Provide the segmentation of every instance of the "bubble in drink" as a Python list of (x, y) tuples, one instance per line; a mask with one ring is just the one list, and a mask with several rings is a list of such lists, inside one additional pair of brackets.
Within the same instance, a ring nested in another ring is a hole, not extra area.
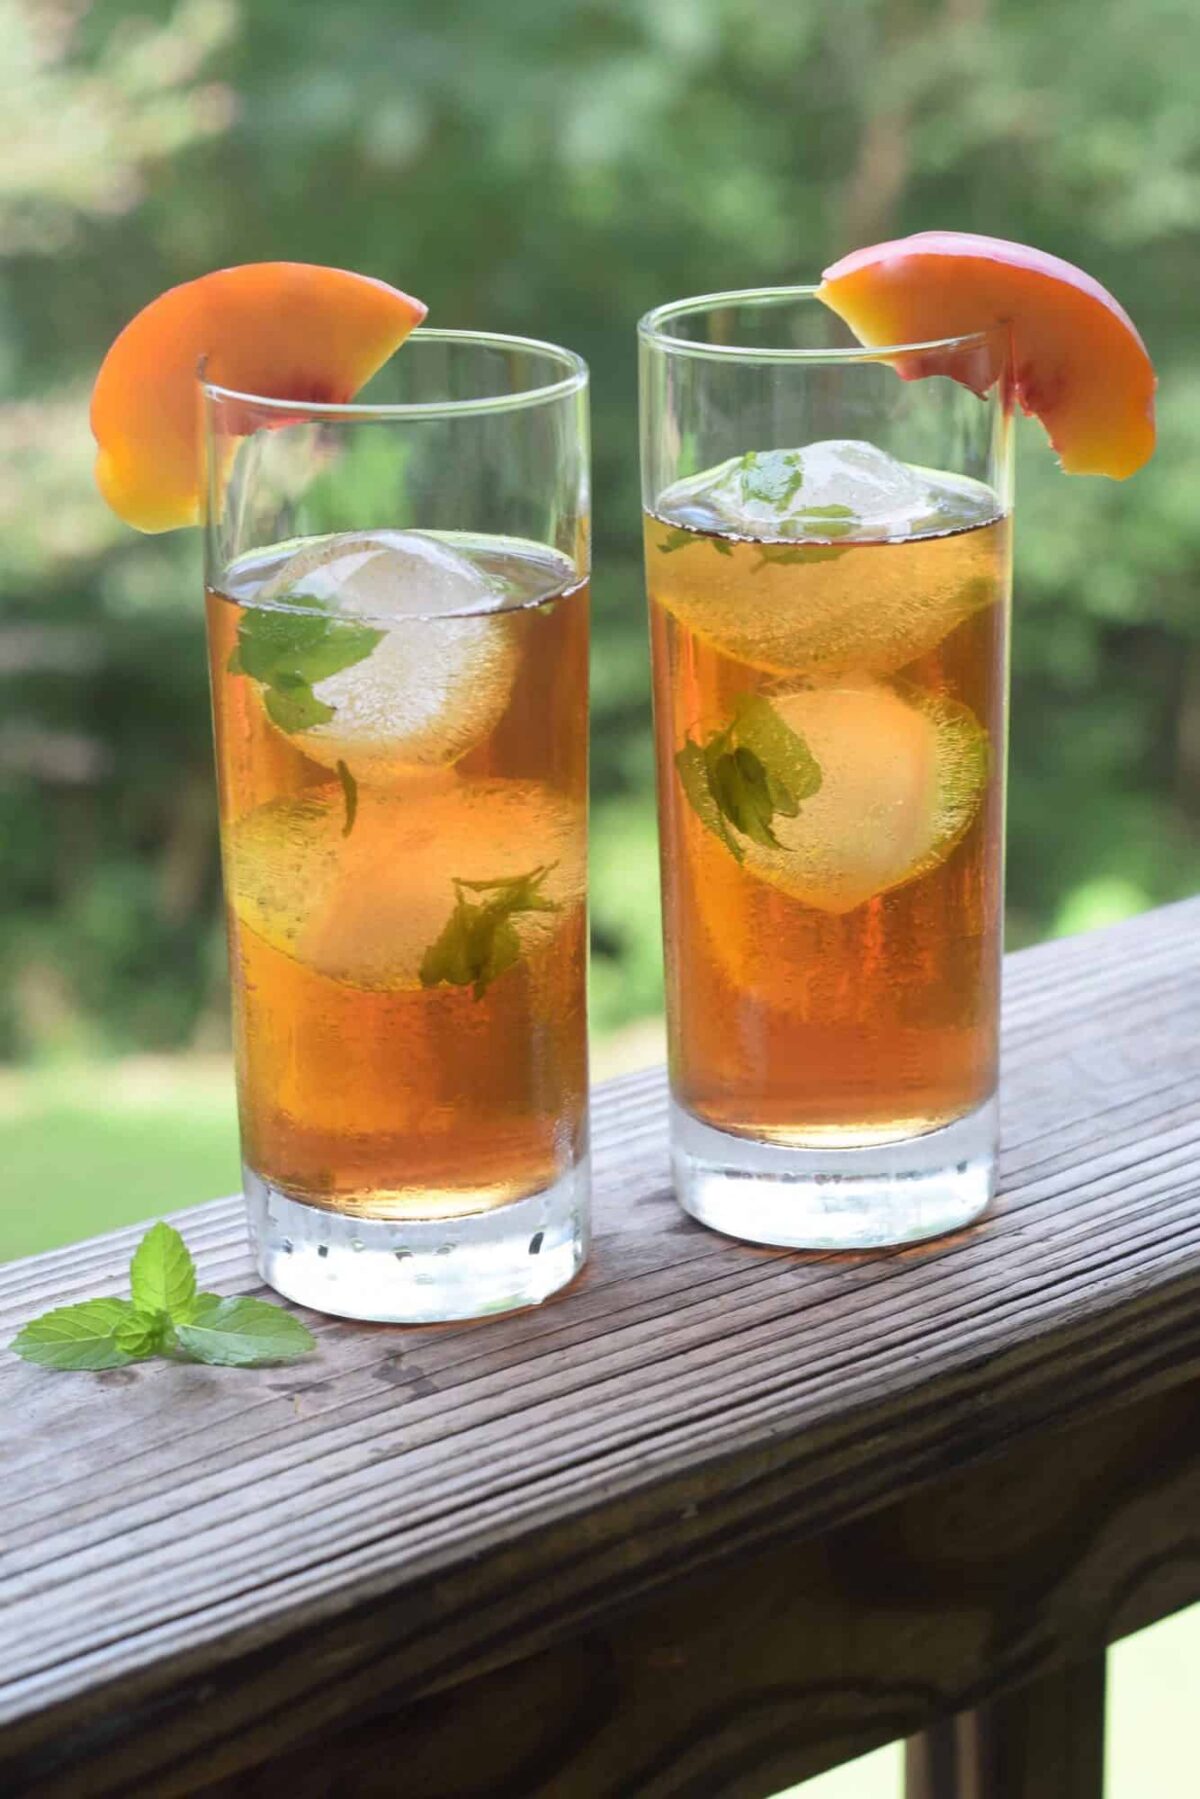
[(508, 593), (467, 557), (440, 540), (417, 532), (380, 531), (339, 535), (305, 547), (280, 567), (255, 597), (260, 606), (314, 606), (334, 617), (361, 621), (379, 634), (361, 659), (311, 683), (312, 697), (333, 715), (303, 729), (303, 752), (328, 768), (343, 762), (355, 779), (368, 784), (388, 780), (407, 767), (446, 766), (458, 760), (493, 728), (507, 705), (516, 667), (516, 646), (504, 609)]
[[(799, 449), (748, 453), (669, 488), (658, 505), (660, 527), (648, 520), (648, 547), (657, 552), (656, 595), (683, 625), (729, 656), (773, 672), (802, 673), (815, 682), (893, 674), (943, 641), (952, 629), (996, 596), (988, 550), (971, 529), (1001, 518), (1003, 509), (992, 490), (967, 478), (908, 465), (869, 444), (840, 439)], [(938, 541), (951, 532), (963, 532), (964, 553), (952, 559), (938, 555)], [(859, 602), (864, 585), (872, 592), (869, 609)]]

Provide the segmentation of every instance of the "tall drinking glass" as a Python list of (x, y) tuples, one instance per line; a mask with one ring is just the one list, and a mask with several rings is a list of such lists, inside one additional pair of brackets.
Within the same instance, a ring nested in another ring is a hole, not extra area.
[(643, 489), (657, 740), (675, 1188), (686, 1211), (735, 1237), (785, 1246), (850, 1248), (914, 1240), (964, 1225), (994, 1193), (1010, 574), (1011, 465), (1007, 333), (866, 351), (807, 288), (709, 295), (656, 309), (640, 325)]
[(578, 357), (545, 343), (465, 332), (419, 330), (354, 405), (308, 405), (205, 387), (208, 621), (245, 1193), (255, 1254), (264, 1280), (292, 1299), (341, 1315), (399, 1322), (467, 1317), (538, 1302), (570, 1280), (586, 1256), (589, 1193), (585, 987), (588, 614), (587, 370)]

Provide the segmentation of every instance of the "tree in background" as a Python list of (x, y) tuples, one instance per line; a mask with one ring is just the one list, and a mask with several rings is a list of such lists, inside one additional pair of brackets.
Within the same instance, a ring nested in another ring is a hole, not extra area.
[(1133, 485), (1063, 481), (1033, 427), (1021, 432), (1009, 895), (1013, 941), (1082, 925), (1192, 891), (1199, 875), (1200, 613), (1192, 599), (1200, 542), (1192, 473), (1200, 454), (1200, 365), (1188, 305), (1200, 267), (1200, 123), (1189, 86), (1200, 30), (1191, 0), (1064, 0), (1048, 11), (1019, 0), (507, 0), (347, 0), (333, 9), (276, 0), (93, 0), (92, 5), (0, 0), (0, 30), (15, 49), (0, 85), (10, 156), (0, 177), (0, 690), (0, 1054), (15, 1058), (60, 1049), (168, 1048), (221, 1039), (225, 1001), (195, 535), (139, 540), (114, 525), (91, 492), (86, 390), (107, 342), (162, 287), (225, 263), (283, 255), (362, 268), (421, 293), (438, 323), (523, 331), (571, 343), (592, 363), (596, 470), (595, 839), (595, 1013), (602, 1026), (658, 1009), (659, 975), (647, 664), (638, 547), (634, 322), (649, 305), (688, 292), (807, 279), (849, 245), (934, 224), (1022, 238), (1078, 261), (1116, 289), (1143, 328), (1162, 375), (1162, 449)]

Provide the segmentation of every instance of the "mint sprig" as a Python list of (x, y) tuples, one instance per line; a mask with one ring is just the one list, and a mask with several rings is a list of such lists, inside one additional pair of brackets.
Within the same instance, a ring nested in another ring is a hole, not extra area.
[(58, 1371), (98, 1371), (124, 1367), (155, 1355), (222, 1366), (262, 1366), (293, 1360), (315, 1348), (315, 1338), (296, 1317), (279, 1306), (250, 1297), (228, 1298), (198, 1291), (193, 1260), (179, 1232), (161, 1221), (149, 1228), (134, 1254), (130, 1268), (131, 1299), (99, 1298), (52, 1310), (29, 1322), (12, 1342), (13, 1351), (27, 1361)]
[(778, 818), (793, 818), (822, 785), (822, 770), (802, 737), (791, 729), (762, 695), (741, 695), (730, 723), (700, 743), (689, 737), (674, 758), (683, 791), (702, 825), (720, 839), (739, 863), (746, 855), (739, 836), (768, 848), (781, 848), (773, 826)]
[(318, 615), (272, 611), (262, 606), (246, 609), (238, 626), (238, 642), (227, 663), (229, 672), (248, 676), (262, 684), (264, 705), (270, 718), (286, 733), (302, 733), (334, 718), (336, 709), (314, 695), (314, 685), (365, 659), (382, 639), (384, 632), (360, 623)]
[(520, 913), (559, 911), (559, 905), (544, 896), (542, 886), (556, 864), (552, 863), (506, 880), (477, 881), (454, 878), (455, 905), (445, 927), (423, 957), (418, 976), (426, 989), (442, 983), (472, 987), (474, 999), (481, 999), (490, 984), (520, 960), (521, 942), (512, 919)]
[(143, 1334), (133, 1328), (140, 1319), (131, 1302), (115, 1299), (95, 1299), (49, 1311), (26, 1325), (11, 1346), (25, 1360), (53, 1369), (100, 1370), (121, 1367), (153, 1351), (142, 1349)]
[[(840, 539), (853, 535), (862, 521), (854, 509), (846, 504), (811, 502), (805, 499), (805, 465), (802, 451), (775, 450), (745, 453), (737, 464), (733, 483), (737, 506), (742, 513), (758, 505), (768, 509), (768, 516), (758, 520), (776, 536), (790, 538)], [(787, 561), (818, 560), (815, 556), (794, 557), (767, 553), (774, 546), (766, 545), (762, 559)]]
[(738, 463), (738, 484), (743, 505), (759, 501), (781, 511), (787, 507), (803, 487), (804, 469), (802, 452), (775, 450), (764, 452), (746, 452)]
[(147, 1231), (133, 1256), (130, 1266), (131, 1295), (134, 1306), (151, 1313), (164, 1313), (171, 1317), (183, 1316), (196, 1293), (196, 1272), (191, 1256), (179, 1233), (164, 1222), (157, 1222)]
[(223, 1297), (213, 1294), (199, 1294), (191, 1307), (188, 1317), (175, 1323), (174, 1330), (179, 1347), (194, 1359), (211, 1365), (251, 1366), (297, 1358), (314, 1348), (314, 1339), (300, 1320), (281, 1308), (249, 1297)]

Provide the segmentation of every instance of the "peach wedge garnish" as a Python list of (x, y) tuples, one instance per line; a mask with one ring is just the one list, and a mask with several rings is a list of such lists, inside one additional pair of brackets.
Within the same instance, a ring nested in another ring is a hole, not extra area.
[[(1154, 374), (1147, 351), (1132, 321), (1111, 294), (1089, 275), (1060, 258), (1017, 243), (957, 232), (927, 232), (853, 252), (826, 270), (817, 294), (868, 347), (922, 343), (1006, 326), (1011, 331), (1013, 392), (1024, 410), (1041, 420), (1066, 472), (1128, 477), (1144, 464), (1154, 449)], [(930, 364), (898, 361), (902, 375), (934, 372)], [(950, 359), (943, 371), (979, 385)]]
[(346, 271), (299, 263), (267, 262), (220, 270), (171, 289), (148, 304), (120, 333), (103, 361), (92, 395), (91, 426), (98, 445), (95, 476), (104, 498), (120, 517), (143, 531), (155, 532), (196, 523), (200, 515), (199, 370), (219, 386), (270, 398), (341, 404), (348, 402), (424, 318), (425, 305), (380, 280)]

